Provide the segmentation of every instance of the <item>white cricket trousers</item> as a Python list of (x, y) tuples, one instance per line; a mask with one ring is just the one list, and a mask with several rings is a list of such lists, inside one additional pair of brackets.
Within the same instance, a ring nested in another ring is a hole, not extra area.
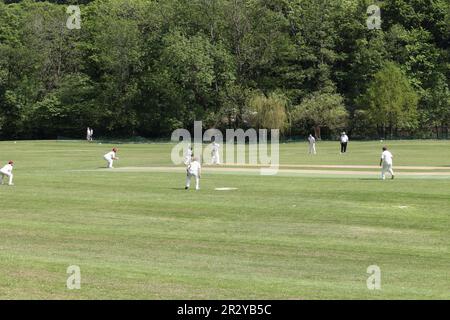
[(316, 154), (316, 146), (314, 142), (313, 144), (309, 144), (309, 154)]
[(113, 168), (113, 159), (109, 158), (105, 156), (104, 158), (108, 163), (108, 168)]
[(186, 183), (186, 187), (189, 188), (190, 186), (191, 181), (191, 177), (195, 177), (196, 185), (196, 190), (200, 189), (199, 188), (199, 183), (200, 179), (198, 175), (197, 174), (193, 174), (188, 172), (187, 174)]
[(392, 163), (383, 163), (382, 168), (382, 170), (381, 177), (384, 181), (386, 177), (386, 173), (388, 173), (392, 175), (390, 176), (394, 176), (393, 165)]
[(8, 176), (9, 178), (9, 185), (12, 185), (13, 183), (13, 174), (11, 173), (0, 171), (1, 177), (1, 184), (3, 184), (3, 180), (5, 176)]

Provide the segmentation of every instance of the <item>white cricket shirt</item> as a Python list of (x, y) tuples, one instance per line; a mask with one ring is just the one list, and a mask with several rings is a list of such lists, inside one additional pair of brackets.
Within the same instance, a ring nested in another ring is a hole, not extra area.
[(192, 161), (194, 162), (191, 162), (188, 168), (189, 173), (193, 175), (198, 175), (201, 168), (201, 164), (197, 161)]
[(116, 153), (113, 151), (110, 152), (104, 155), (105, 158), (112, 160), (116, 157)]
[(393, 155), (392, 154), (390, 151), (387, 150), (382, 153), (381, 158), (382, 159), (384, 163), (388, 164), (392, 164)]
[(5, 165), (3, 168), (0, 169), (1, 172), (11, 173), (13, 169), (13, 166), (10, 164)]
[(220, 145), (214, 142), (212, 145), (212, 152), (214, 153), (218, 153), (219, 151), (219, 149)]

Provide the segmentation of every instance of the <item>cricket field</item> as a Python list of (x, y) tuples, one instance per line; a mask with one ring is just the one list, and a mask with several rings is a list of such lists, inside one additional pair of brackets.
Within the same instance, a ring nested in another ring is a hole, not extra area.
[[(316, 156), (308, 156), (306, 143), (280, 144), (280, 168), (277, 176), (261, 176), (257, 167), (241, 165), (204, 166), (200, 191), (184, 190), (184, 167), (172, 165), (170, 155), (173, 143), (117, 144), (120, 160), (115, 163), (115, 169), (107, 170), (103, 155), (114, 146), (108, 143), (73, 141), (17, 141), (0, 142), (1, 166), (14, 159), (14, 186), (0, 186), (0, 299), (450, 299), (450, 141), (431, 141), (350, 142), (348, 154), (340, 155), (338, 142), (318, 142)], [(379, 157), (385, 142), (394, 155), (395, 180), (380, 181)], [(80, 289), (70, 290), (67, 285), (70, 265), (80, 267)], [(372, 275), (368, 270), (371, 265), (379, 268), (380, 289), (371, 290), (367, 283)]]

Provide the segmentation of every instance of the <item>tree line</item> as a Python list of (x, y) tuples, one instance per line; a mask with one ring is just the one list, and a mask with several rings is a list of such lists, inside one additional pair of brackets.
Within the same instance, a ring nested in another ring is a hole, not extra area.
[[(194, 120), (202, 120), (207, 128), (278, 128), (287, 137), (314, 132), (317, 137), (329, 137), (344, 129), (354, 137), (446, 136), (450, 120), (450, 4), (448, 0), (166, 0), (25, 1), (0, 0), (0, 138), (5, 139), (30, 138), (80, 137), (88, 126), (95, 128), (97, 135), (116, 137), (167, 137), (177, 128), (192, 128)], [(68, 28), (68, 19), (75, 19), (67, 9), (68, 5), (78, 5), (80, 10), (79, 28)], [(379, 13), (367, 9), (372, 5), (379, 7)]]

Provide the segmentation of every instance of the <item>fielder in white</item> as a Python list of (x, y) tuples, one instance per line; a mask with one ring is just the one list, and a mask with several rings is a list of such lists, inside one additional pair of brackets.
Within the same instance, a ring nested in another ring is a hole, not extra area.
[(187, 173), (186, 184), (185, 188), (186, 190), (190, 188), (191, 178), (194, 177), (196, 181), (196, 190), (199, 190), (199, 184), (201, 176), (201, 165), (198, 159), (199, 158), (194, 158), (190, 163), (187, 168)]
[(117, 148), (113, 148), (112, 151), (104, 155), (104, 159), (108, 162), (108, 168), (113, 168), (113, 161), (115, 160), (119, 160), (119, 159), (116, 154), (117, 154)]
[(311, 133), (308, 138), (309, 146), (309, 154), (313, 154), (316, 155), (316, 140), (312, 135)]
[(14, 163), (13, 161), (9, 161), (7, 165), (0, 169), (1, 179), (1, 185), (5, 184), (4, 183), (3, 181), (5, 176), (9, 177), (9, 181), (8, 185), (12, 186), (13, 185), (13, 174), (12, 174)]
[(381, 156), (380, 165), (382, 169), (381, 177), (384, 181), (386, 177), (386, 172), (388, 172), (391, 174), (391, 178), (394, 179), (393, 164), (393, 156), (391, 152), (387, 150), (387, 146), (382, 148), (383, 151)]
[(190, 163), (192, 159), (193, 153), (192, 147), (190, 146), (189, 146), (187, 151), (186, 152), (184, 156), (184, 160), (183, 161), (186, 166), (188, 166)]
[(219, 151), (220, 145), (214, 141), (211, 145), (212, 145), (211, 154), (211, 164), (220, 164), (220, 158)]

